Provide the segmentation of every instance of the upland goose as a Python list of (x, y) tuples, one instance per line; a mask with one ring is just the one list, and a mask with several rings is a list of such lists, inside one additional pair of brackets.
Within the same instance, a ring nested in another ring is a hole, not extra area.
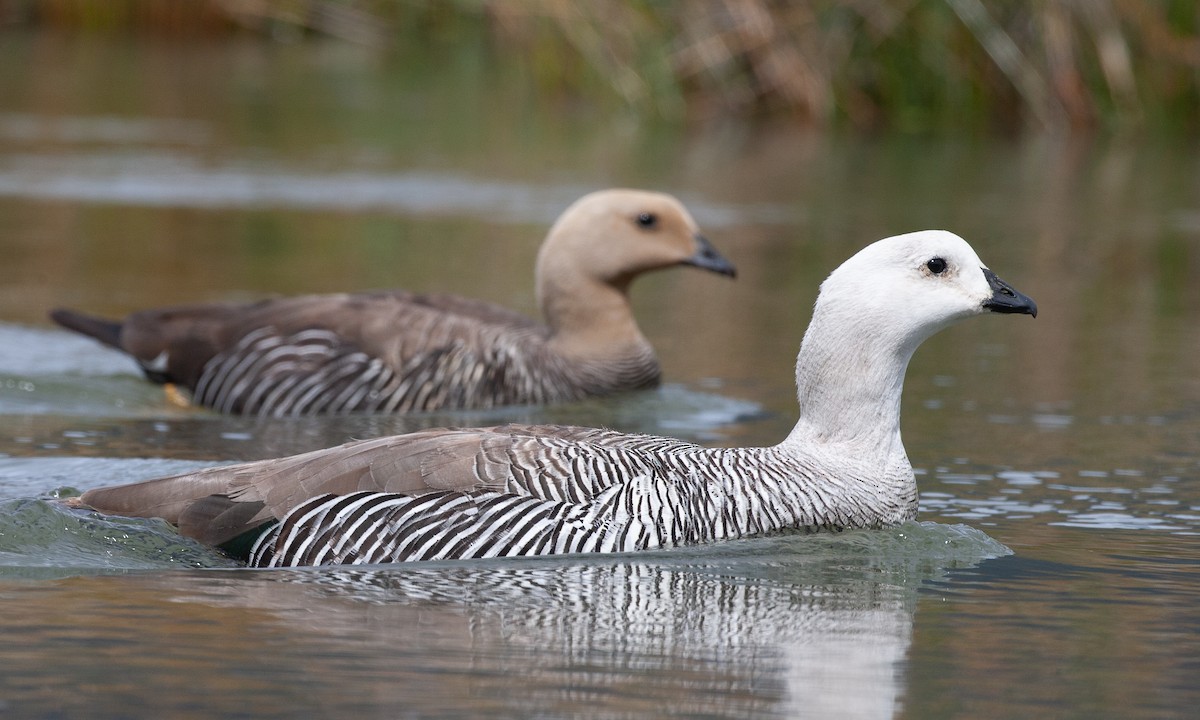
[(917, 487), (898, 427), (901, 393), (907, 364), (921, 341), (959, 320), (986, 312), (1037, 314), (1036, 303), (996, 277), (962, 238), (945, 231), (923, 231), (880, 240), (852, 256), (823, 283), (795, 365), (800, 417), (791, 433), (776, 446), (759, 448), (705, 448), (674, 439), (578, 427), (512, 425), (478, 429), (440, 429), (356, 442), (295, 456), (206, 469), (173, 477), (86, 491), (81, 503), (103, 512), (165, 518), (187, 535), (215, 545), (257, 537), (249, 561), (256, 566), (339, 564), (584, 552), (633, 551), (751, 536), (787, 529), (875, 528), (913, 519), (917, 510)]
[(699, 232), (695, 221), (679, 201), (666, 194), (616, 189), (591, 193), (571, 205), (553, 225), (540, 250), (535, 271), (537, 298), (546, 324), (494, 304), (457, 296), (393, 291), (301, 296), (243, 304), (210, 304), (146, 310), (116, 322), (60, 308), (50, 313), (54, 322), (132, 355), (149, 379), (189, 389), (194, 403), (227, 413), (270, 416), (372, 412), (394, 413), (561, 402), (657, 386), (661, 368), (651, 345), (640, 331), (630, 308), (628, 286), (639, 274), (679, 265), (689, 265), (732, 277), (736, 270)]

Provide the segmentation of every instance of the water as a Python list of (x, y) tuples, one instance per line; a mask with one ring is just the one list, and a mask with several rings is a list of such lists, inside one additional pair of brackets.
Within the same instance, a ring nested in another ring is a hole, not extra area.
[[(118, 41), (6, 33), (1, 54), (0, 95), (0, 637), (0, 711), (15, 717), (269, 717), (373, 715), (411, 717), (1190, 717), (1200, 700), (1200, 373), (1200, 149), (1194, 141), (809, 136), (778, 127), (660, 127), (609, 109), (557, 100), (503, 64), (491, 65), (469, 51), (414, 74), (410, 57), (381, 56), (343, 45)], [(921, 491), (920, 521), (887, 531), (767, 538), (657, 554), (269, 572), (242, 569), (157, 522), (100, 517), (63, 508), (54, 496), (231, 461), (277, 456), (364, 437), (447, 424), (567, 422), (669, 434), (716, 446), (775, 443), (795, 418), (791, 366), (820, 279), (853, 251), (879, 236), (940, 226), (964, 234), (999, 275), (1039, 301), (1040, 318), (981, 317), (937, 336), (918, 351), (906, 381), (902, 425)], [(467, 293), (533, 312), (532, 263), (548, 222), (580, 193), (615, 184), (665, 189), (683, 197), (715, 244), (740, 266), (736, 283), (683, 269), (642, 279), (633, 290), (638, 319), (661, 355), (668, 384), (654, 392), (565, 406), (417, 416), (254, 421), (172, 406), (120, 356), (48, 326), (45, 310), (63, 304), (115, 315), (152, 305), (391, 286)]]

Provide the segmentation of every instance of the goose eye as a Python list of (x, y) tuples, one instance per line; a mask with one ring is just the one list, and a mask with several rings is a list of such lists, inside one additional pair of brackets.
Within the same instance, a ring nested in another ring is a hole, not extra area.
[(636, 222), (639, 227), (645, 229), (650, 229), (655, 227), (658, 222), (658, 218), (656, 214), (648, 212), (644, 212), (637, 215)]
[(943, 258), (935, 257), (927, 262), (926, 266), (931, 273), (935, 275), (940, 275), (947, 269), (947, 263)]

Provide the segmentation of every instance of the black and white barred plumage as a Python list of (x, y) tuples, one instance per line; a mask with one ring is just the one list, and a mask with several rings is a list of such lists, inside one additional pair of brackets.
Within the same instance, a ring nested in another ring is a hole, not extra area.
[[(867, 468), (843, 467), (843, 477), (820, 482), (806, 468), (775, 448), (709, 449), (667, 438), (565, 428), (571, 439), (523, 434), (514, 426), (514, 441), (504, 458), (508, 479), (502, 488), (404, 494), (372, 491), (314, 496), (299, 505), (258, 540), (249, 560), (253, 566), (356, 564), (596, 552), (632, 552), (765, 534), (785, 529), (875, 527), (911, 519), (916, 511), (915, 489), (906, 488), (908, 467), (897, 467), (892, 477), (869, 477)], [(479, 477), (478, 487), (495, 486)]]
[(586, 506), (495, 492), (460, 493), (444, 491), (413, 496), (372, 492), (319, 496), (298, 507), (259, 540), (248, 559), (252, 566), (295, 566), (339, 564), (367, 564), (421, 560), (505, 557), (588, 552), (628, 552), (663, 547), (667, 528), (645, 524), (633, 514), (638, 508), (622, 508), (616, 490)]

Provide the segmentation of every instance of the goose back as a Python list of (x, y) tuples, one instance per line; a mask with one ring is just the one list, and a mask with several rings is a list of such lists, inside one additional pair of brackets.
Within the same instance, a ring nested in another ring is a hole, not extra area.
[(227, 328), (220, 349), (203, 365), (193, 387), (196, 402), (227, 413), (264, 415), (341, 414), (352, 412), (402, 413), (452, 408), (485, 408), (516, 404), (544, 404), (655, 386), (661, 372), (653, 349), (643, 340), (616, 350), (608, 361), (569, 361), (551, 347), (548, 329), (521, 315), (490, 304), (452, 297), (391, 292), (272, 301)]

